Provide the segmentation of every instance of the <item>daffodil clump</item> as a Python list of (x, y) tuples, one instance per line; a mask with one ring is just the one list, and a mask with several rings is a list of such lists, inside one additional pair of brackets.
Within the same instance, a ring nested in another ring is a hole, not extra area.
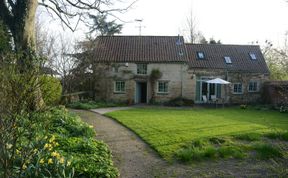
[[(42, 141), (42, 147), (38, 148), (34, 148), (31, 152), (31, 157), (22, 163), (22, 165), (20, 168), (23, 173), (22, 172), (23, 177), (51, 177), (51, 175), (58, 175), (58, 176), (67, 178), (74, 177), (74, 169), (71, 165), (71, 160), (66, 158), (65, 156), (61, 154), (61, 152), (57, 150), (59, 146), (59, 144), (56, 140), (55, 134), (50, 137), (44, 137), (44, 141)], [(21, 151), (23, 150), (16, 149), (16, 154), (21, 157)]]
[[(82, 122), (79, 117), (71, 114), (64, 108), (53, 108), (48, 112), (42, 113), (36, 117), (44, 117), (45, 123), (33, 126), (33, 127), (37, 129), (36, 134), (31, 138), (24, 136), (15, 147), (11, 142), (4, 146), (8, 149), (16, 148), (14, 153), (15, 167), (15, 175), (21, 175), (14, 177), (32, 178), (45, 177), (49, 178), (60, 177), (66, 178), (74, 177), (78, 178), (82, 177), (93, 178), (104, 177), (115, 178), (119, 176), (118, 171), (113, 164), (111, 153), (107, 145), (100, 141), (95, 140), (95, 132), (92, 126)], [(26, 136), (30, 136), (28, 132)], [(0, 170), (0, 178), (1, 176), (1, 168)]]

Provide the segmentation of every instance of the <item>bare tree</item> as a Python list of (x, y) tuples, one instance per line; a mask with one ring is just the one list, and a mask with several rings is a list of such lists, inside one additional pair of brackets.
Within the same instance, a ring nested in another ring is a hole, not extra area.
[[(14, 44), (12, 47), (17, 51), (22, 52), (24, 56), (28, 56), (31, 60), (29, 61), (19, 58), (17, 62), (18, 65), (22, 66), (22, 70), (29, 70), (36, 67), (35, 62), (36, 41), (35, 34), (35, 16), (38, 6), (44, 7), (51, 16), (56, 17), (61, 20), (64, 25), (73, 31), (77, 28), (79, 22), (85, 22), (89, 13), (107, 13), (111, 14), (116, 11), (120, 12), (124, 12), (130, 7), (123, 9), (112, 8), (113, 3), (109, 0), (38, 0), (0, 0), (0, 19), (3, 23), (8, 29), (12, 36)], [(36, 109), (42, 106), (43, 102), (40, 89), (36, 89), (35, 94), (35, 105), (34, 103)]]
[(186, 18), (186, 25), (189, 32), (189, 40), (191, 43), (195, 43), (198, 31), (197, 33), (197, 31), (196, 26), (197, 28), (196, 23), (196, 18), (193, 14), (193, 13), (192, 9), (190, 12), (190, 16)]

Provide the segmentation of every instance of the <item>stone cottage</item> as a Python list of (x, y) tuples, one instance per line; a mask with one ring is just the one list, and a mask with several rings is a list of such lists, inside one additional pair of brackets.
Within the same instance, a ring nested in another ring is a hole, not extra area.
[[(157, 102), (165, 102), (180, 97), (193, 100), (197, 103), (208, 102), (215, 98), (220, 99), (224, 102), (235, 103), (252, 102), (256, 102), (260, 100), (263, 83), (269, 79), (269, 71), (259, 46), (249, 45), (196, 44), (186, 44), (182, 36), (100, 36), (95, 41), (95, 48), (93, 52), (94, 69), (101, 73), (101, 78), (95, 87), (96, 95), (98, 99), (110, 100), (131, 103), (147, 103), (152, 99)], [(215, 78), (220, 78), (232, 82), (228, 85), (212, 84), (205, 83), (206, 81)], [(152, 78), (152, 72), (158, 73), (158, 78)]]

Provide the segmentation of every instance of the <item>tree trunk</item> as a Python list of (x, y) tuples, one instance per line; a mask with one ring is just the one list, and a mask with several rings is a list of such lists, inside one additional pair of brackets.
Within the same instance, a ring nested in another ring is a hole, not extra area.
[[(35, 74), (38, 74), (39, 70), (39, 65), (38, 65), (40, 61), (37, 61), (36, 55), (36, 47), (35, 24), (35, 16), (38, 5), (38, 0), (27, 0), (25, 1), (18, 1), (18, 5), (15, 8), (15, 12), (14, 21), (9, 23), (8, 25), (10, 28), (14, 41), (16, 51), (21, 53), (23, 55), (17, 61), (20, 71), (24, 73), (32, 70), (35, 71)], [(33, 100), (31, 108), (37, 110), (44, 106), (44, 102), (42, 98), (42, 92), (38, 84), (34, 89)], [(36, 83), (38, 83), (38, 79), (36, 79)]]

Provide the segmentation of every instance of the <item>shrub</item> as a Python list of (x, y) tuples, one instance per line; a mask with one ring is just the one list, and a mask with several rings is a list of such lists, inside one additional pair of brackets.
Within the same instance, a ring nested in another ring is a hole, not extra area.
[(279, 109), (281, 113), (288, 113), (288, 105), (284, 106), (286, 105), (284, 105), (280, 106), (280, 109)]
[(247, 109), (249, 107), (247, 105), (243, 104), (241, 104), (240, 107), (242, 109)]
[(178, 107), (183, 106), (194, 106), (194, 101), (192, 100), (179, 97), (180, 98), (176, 98), (164, 103), (165, 106), (174, 106)]
[(44, 99), (45, 104), (50, 105), (54, 105), (60, 102), (62, 91), (62, 87), (60, 81), (56, 78), (49, 76), (41, 76), (39, 79), (40, 86), (42, 93), (43, 101)]
[[(111, 152), (106, 144), (101, 141), (94, 140), (95, 132), (88, 124), (82, 122), (79, 117), (70, 113), (63, 107), (61, 108), (53, 108), (48, 111), (36, 113), (30, 118), (35, 121), (37, 119), (40, 121), (31, 126), (30, 130), (22, 135), (16, 149), (14, 169), (13, 170), (15, 175), (23, 177), (85, 177), (89, 178), (108, 177), (114, 178), (119, 176), (118, 170), (113, 165)], [(30, 131), (36, 134), (31, 139)], [(22, 116), (20, 121), (26, 122), (24, 117)], [(2, 174), (1, 166), (0, 168), (0, 178)], [(19, 127), (19, 131), (23, 128)]]
[(64, 108), (58, 109), (53, 108), (50, 112), (52, 116), (49, 130), (54, 133), (56, 133), (56, 140), (59, 144), (57, 150), (67, 156), (71, 156), (71, 165), (75, 170), (75, 177), (117, 177), (119, 174), (117, 169), (113, 165), (111, 153), (107, 145), (100, 141), (94, 140), (95, 133), (91, 126), (87, 124), (82, 122), (79, 117), (73, 114), (69, 113)]
[(106, 107), (110, 107), (125, 106), (125, 104), (119, 103), (108, 102), (102, 101), (77, 101), (79, 102), (75, 102), (68, 104), (67, 103), (67, 107), (75, 109), (81, 109), (86, 110), (100, 108)]

